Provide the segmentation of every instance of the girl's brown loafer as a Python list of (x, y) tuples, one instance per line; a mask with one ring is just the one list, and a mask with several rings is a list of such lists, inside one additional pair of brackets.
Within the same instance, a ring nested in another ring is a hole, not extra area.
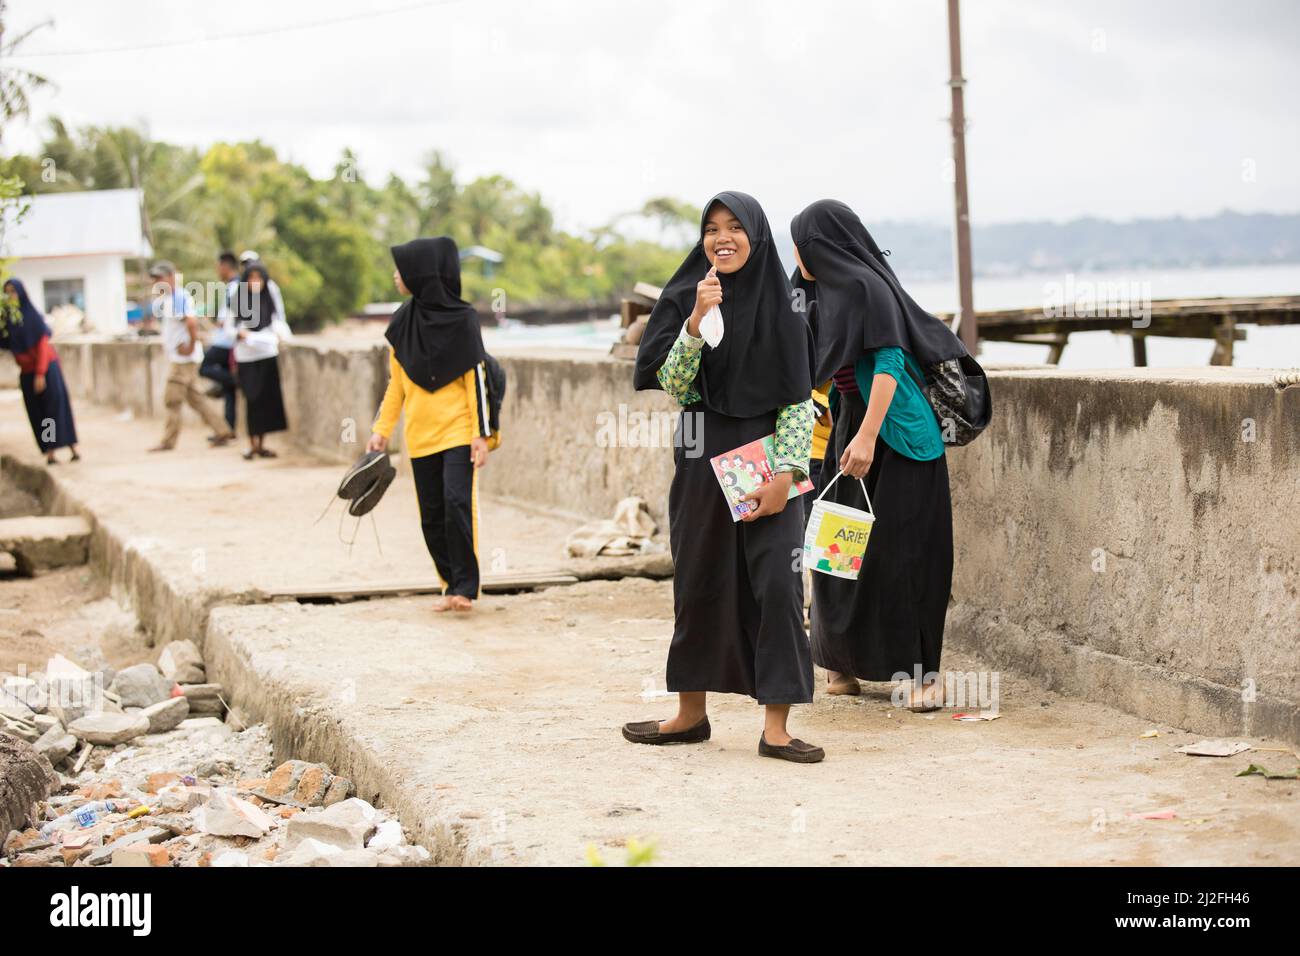
[(823, 748), (806, 743), (798, 739), (793, 739), (787, 744), (783, 746), (775, 746), (767, 743), (765, 735), (761, 736), (758, 750), (761, 755), (785, 760), (798, 763), (814, 763), (822, 761), (826, 755)]
[(711, 735), (710, 724), (707, 715), (700, 723), (684, 731), (664, 733), (659, 730), (660, 722), (656, 720), (628, 723), (623, 726), (622, 733), (626, 740), (636, 743), (657, 745), (675, 743), (697, 743), (709, 740)]

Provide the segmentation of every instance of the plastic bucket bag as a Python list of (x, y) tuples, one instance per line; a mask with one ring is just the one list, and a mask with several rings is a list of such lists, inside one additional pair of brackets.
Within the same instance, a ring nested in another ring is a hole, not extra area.
[(859, 575), (875, 517), (863, 480), (858, 478), (869, 510), (865, 511), (822, 499), (843, 473), (838, 471), (813, 504), (805, 533), (804, 546), (804, 566), (814, 571), (856, 581)]

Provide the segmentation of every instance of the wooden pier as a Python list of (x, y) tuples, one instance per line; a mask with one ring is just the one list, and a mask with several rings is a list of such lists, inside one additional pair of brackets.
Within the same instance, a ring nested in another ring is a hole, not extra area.
[[(1120, 309), (1097, 308), (1098, 315), (1055, 314), (1063, 310), (1020, 309), (977, 312), (981, 339), (1045, 345), (1049, 348), (1047, 364), (1058, 364), (1071, 333), (1102, 330), (1131, 335), (1135, 366), (1147, 366), (1146, 339), (1150, 337), (1194, 338), (1212, 340), (1215, 344), (1210, 365), (1232, 365), (1233, 343), (1246, 339), (1246, 325), (1300, 325), (1300, 295), (1266, 297), (1153, 300), (1149, 304), (1149, 314), (1135, 317), (1126, 303), (1120, 303)], [(952, 314), (939, 314), (940, 319), (952, 323)]]

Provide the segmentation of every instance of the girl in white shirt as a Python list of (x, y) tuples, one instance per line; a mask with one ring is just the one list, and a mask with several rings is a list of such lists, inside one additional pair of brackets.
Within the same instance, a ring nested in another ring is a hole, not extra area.
[(269, 277), (264, 266), (254, 261), (244, 271), (234, 309), (236, 336), (234, 351), (238, 384), (246, 399), (246, 426), (251, 445), (244, 459), (275, 458), (276, 453), (265, 447), (264, 435), (287, 429), (278, 365), (278, 347), (280, 335), (276, 329), (276, 305), (268, 289)]

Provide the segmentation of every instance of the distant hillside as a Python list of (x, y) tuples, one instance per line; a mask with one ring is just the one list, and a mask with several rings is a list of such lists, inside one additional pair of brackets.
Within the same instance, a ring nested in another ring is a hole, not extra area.
[[(1095, 271), (1146, 268), (1187, 268), (1300, 262), (1300, 214), (1244, 214), (1225, 212), (1213, 217), (1197, 219), (1175, 218), (1138, 220), (1121, 223), (1091, 218), (1062, 223), (1031, 222), (974, 227), (972, 244), (977, 275), (990, 276), (1042, 271)], [(891, 250), (891, 261), (896, 270), (915, 277), (950, 276), (953, 270), (953, 241), (950, 227), (902, 222), (867, 223), (882, 248)], [(788, 248), (782, 250), (783, 256), (792, 261)]]

